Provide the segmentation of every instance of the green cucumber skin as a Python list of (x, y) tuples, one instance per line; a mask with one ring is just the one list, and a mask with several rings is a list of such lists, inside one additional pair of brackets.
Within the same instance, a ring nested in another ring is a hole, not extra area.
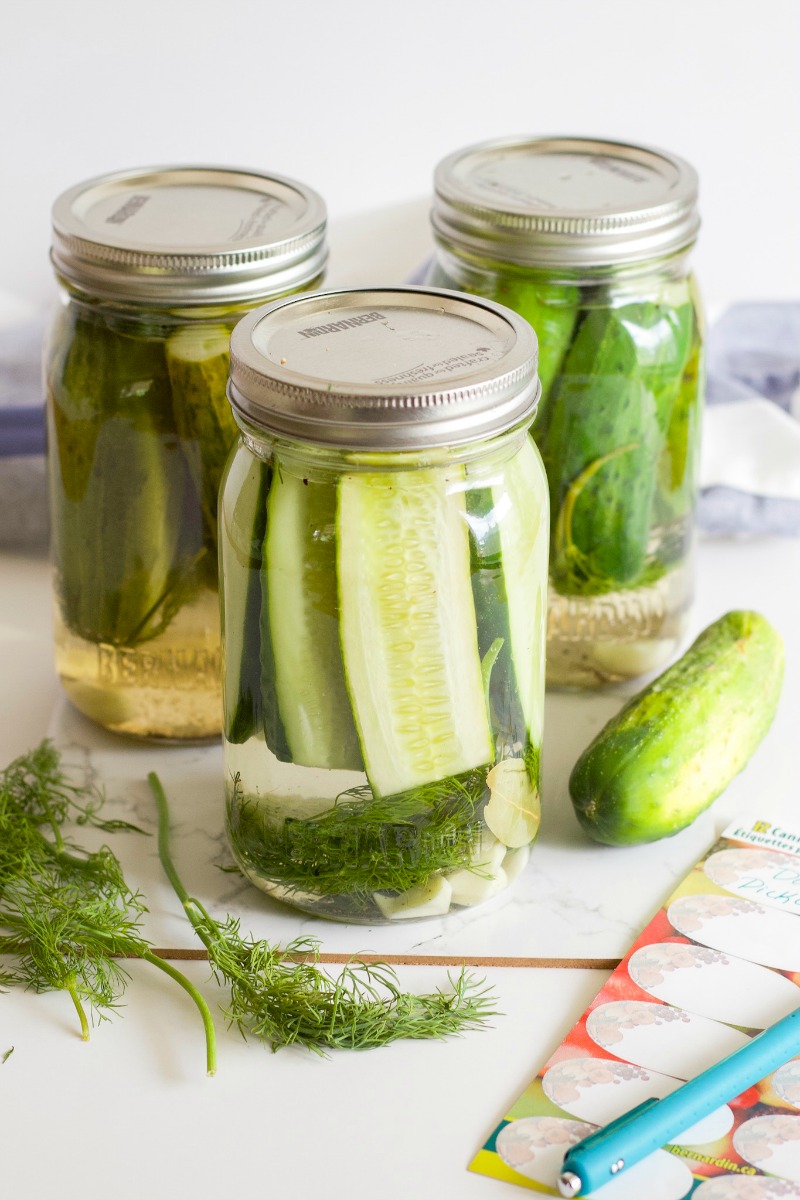
[(667, 523), (687, 517), (693, 511), (695, 500), (700, 457), (700, 439), (704, 385), (704, 363), (703, 348), (699, 330), (696, 325), (691, 348), (669, 415), (665, 445), (659, 460), (654, 510), (655, 523)]
[[(557, 590), (564, 594), (597, 594), (633, 584), (641, 577), (646, 564), (656, 460), (661, 442), (654, 397), (638, 374), (636, 345), (625, 326), (610, 309), (591, 310), (582, 320), (564, 364), (552, 417), (542, 451), (550, 485), (553, 540), (552, 576)], [(581, 558), (580, 570), (555, 536), (559, 515), (570, 490), (585, 470), (605, 456), (615, 454), (583, 486), (576, 500), (571, 525), (571, 543)]]
[[(224, 583), (220, 590), (221, 610), (225, 651), (225, 682), (224, 691), (226, 720), (225, 737), (231, 743), (242, 744), (259, 731), (263, 721), (260, 645), (261, 629), (263, 546), (266, 527), (267, 498), (271, 476), (270, 467), (262, 461), (243, 454), (232, 457), (223, 485), (234, 498), (226, 522), (225, 538), (220, 541), (221, 551), (220, 576)], [(279, 740), (275, 731), (272, 740)]]
[[(542, 391), (532, 436), (541, 451), (552, 486), (552, 520), (554, 536), (559, 520), (559, 506), (589, 464), (626, 445), (637, 446), (623, 457), (609, 459), (586, 483), (575, 509), (571, 553), (560, 553), (555, 537), (551, 576), (557, 591), (564, 595), (589, 596), (651, 584), (690, 552), (691, 530), (674, 527), (665, 541), (650, 538), (654, 530), (689, 519), (695, 503), (703, 371), (698, 366), (700, 334), (692, 279), (663, 274), (643, 285), (642, 297), (630, 299), (617, 284), (556, 282), (538, 272), (473, 265), (452, 277), (437, 263), (432, 281), (481, 295), (507, 305), (529, 321), (537, 333)], [(576, 439), (576, 429), (583, 427), (586, 437)]]
[(261, 689), (266, 743), (280, 761), (324, 769), (359, 771), (364, 767), (346, 685), (340, 644), (337, 581), (337, 484), (331, 480), (302, 479), (276, 461), (269, 490), (263, 555), (261, 621)]
[(434, 286), (453, 288), (485, 297), (510, 308), (528, 321), (536, 333), (538, 341), (538, 373), (541, 385), (541, 393), (533, 433), (534, 439), (539, 445), (545, 435), (551, 414), (560, 371), (571, 342), (581, 309), (581, 289), (573, 284), (552, 282), (545, 278), (535, 278), (526, 273), (517, 275), (506, 271), (481, 274), (473, 279), (455, 280), (437, 263), (431, 274), (430, 282)]
[(631, 699), (582, 754), (570, 775), (569, 790), (579, 823), (594, 840), (612, 845), (635, 845), (671, 836), (685, 827), (707, 808), (743, 768), (771, 726), (781, 691), (784, 663), (783, 640), (765, 618), (754, 612), (733, 610), (708, 627), (681, 658), (648, 687)]
[(176, 426), (185, 451), (203, 515), (206, 540), (210, 551), (209, 561), (215, 565), (217, 552), (217, 512), (221, 481), (231, 448), (236, 441), (239, 432), (226, 395), (226, 387), (229, 369), (228, 332), (224, 327), (214, 327), (208, 332), (223, 341), (226, 348), (212, 357), (195, 361), (178, 354), (183, 330), (168, 338), (165, 348)]
[(466, 492), (468, 522), (470, 527), (470, 567), (473, 597), (475, 605), (479, 652), (482, 660), (496, 638), (503, 637), (503, 644), (494, 663), (489, 680), (489, 716), (498, 757), (503, 757), (526, 744), (528, 733), (515, 675), (512, 654), (508, 597), (500, 541), (500, 532), (496, 517), (492, 488), (471, 488)]
[(567, 353), (572, 342), (580, 310), (580, 289), (574, 285), (550, 283), (543, 280), (536, 281), (505, 276), (499, 280), (492, 298), (510, 308), (526, 319), (536, 332), (538, 341), (538, 372), (541, 385), (541, 393), (532, 434), (538, 445), (544, 442), (557, 398), (557, 382)]
[(686, 301), (676, 306), (656, 301), (644, 301), (625, 304), (612, 309), (614, 318), (626, 329), (634, 345), (636, 354), (635, 371), (655, 400), (655, 413), (662, 435), (666, 436), (685, 368), (691, 352), (695, 330), (694, 309), (686, 288)]
[(62, 616), (70, 631), (90, 641), (130, 646), (155, 635), (164, 627), (164, 600), (184, 588), (200, 546), (198, 522), (192, 522), (188, 469), (172, 419), (170, 391), (162, 343), (112, 329), (98, 317), (68, 314), (60, 321), (49, 371), (53, 552)]

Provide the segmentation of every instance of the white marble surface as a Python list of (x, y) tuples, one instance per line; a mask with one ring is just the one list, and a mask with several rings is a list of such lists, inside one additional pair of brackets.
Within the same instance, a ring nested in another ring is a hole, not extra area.
[[(232, 862), (223, 831), (223, 766), (219, 746), (179, 748), (132, 744), (97, 728), (59, 698), (47, 731), (76, 766), (86, 766), (105, 787), (114, 812), (148, 829), (154, 828), (154, 805), (145, 781), (148, 771), (157, 770), (170, 798), (174, 816), (176, 861), (190, 891), (217, 913), (234, 910), (255, 934), (284, 941), (300, 934), (318, 937), (328, 952), (347, 954), (364, 951), (393, 955), (578, 959), (619, 958), (682, 876), (734, 815), (769, 811), (788, 820), (797, 810), (795, 734), (800, 697), (800, 629), (796, 615), (800, 592), (800, 543), (785, 541), (705, 541), (700, 547), (698, 593), (692, 626), (695, 632), (732, 607), (755, 607), (771, 618), (787, 642), (787, 673), (778, 718), (750, 764), (715, 804), (688, 829), (672, 838), (639, 847), (613, 848), (594, 844), (580, 831), (569, 800), (567, 782), (574, 760), (634, 687), (630, 685), (599, 694), (548, 693), (546, 708), (542, 829), (527, 867), (515, 885), (487, 904), (443, 918), (373, 927), (343, 925), (307, 917), (263, 895), (239, 877), (219, 870)], [(130, 835), (115, 842), (130, 877), (149, 898), (151, 910), (146, 927), (152, 942), (163, 947), (192, 947), (194, 939), (161, 873), (153, 839)]]

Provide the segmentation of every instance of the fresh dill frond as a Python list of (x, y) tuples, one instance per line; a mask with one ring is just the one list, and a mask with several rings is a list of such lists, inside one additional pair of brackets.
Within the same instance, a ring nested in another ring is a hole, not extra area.
[(192, 997), (204, 1021), (209, 1075), (215, 1070), (215, 1041), (209, 1007), (188, 979), (154, 954), (138, 928), (146, 908), (142, 896), (128, 887), (118, 859), (106, 845), (93, 853), (76, 844), (64, 833), (64, 823), (88, 824), (104, 831), (136, 828), (126, 822), (101, 820), (99, 813), (104, 797), (96, 788), (72, 784), (61, 766), (59, 753), (47, 740), (0, 772), (0, 958), (0, 985), (21, 986), (36, 992), (63, 990), (69, 995), (76, 1010), (84, 1040), (89, 1038), (90, 1022), (106, 1019), (120, 1004), (129, 976), (122, 962), (127, 958), (141, 958), (171, 977)]
[(116, 956), (143, 956), (148, 948), (138, 933), (139, 909), (128, 909), (124, 897), (92, 896), (84, 886), (59, 880), (53, 872), (39, 872), (14, 880), (6, 889), (0, 910), (0, 952), (13, 960), (4, 973), (4, 981), (38, 991), (65, 990), (71, 996), (80, 1020), (83, 1036), (88, 1038), (88, 1024), (83, 1005), (88, 1005), (92, 1015), (103, 1020), (117, 1005), (129, 976)]
[(469, 867), (484, 829), (480, 817), (482, 802), (487, 798), (486, 767), (426, 784), (389, 797), (375, 796), (367, 784), (340, 793), (333, 806), (315, 817), (301, 819), (289, 817), (277, 822), (261, 805), (241, 793), (240, 780), (236, 777), (228, 814), (228, 827), (238, 855), (256, 873), (290, 889), (327, 896), (346, 894), (370, 902), (374, 891), (404, 892), (429, 879), (432, 874)]
[(176, 870), (170, 851), (168, 799), (158, 778), (153, 772), (147, 777), (157, 805), (159, 822), (158, 845), (161, 864), (198, 937), (206, 947), (214, 977), (229, 987), (230, 997), (224, 1013), (245, 1037), (255, 1037), (268, 1043), (274, 1050), (295, 1043), (321, 1054), (333, 1048), (362, 1049), (381, 1047), (401, 1038), (438, 1039), (484, 1026), (495, 1013), (492, 991), (465, 969), (455, 978), (450, 977), (451, 991), (418, 995), (402, 991), (395, 972), (388, 964), (352, 961), (334, 976), (319, 968), (319, 942), (312, 938), (297, 938), (283, 948), (243, 935), (239, 920), (229, 915), (221, 922), (212, 917), (200, 902), (189, 895)]
[(16, 1047), (12, 1046), (7, 1050), (5, 1051), (0, 1059), (0, 1065), (4, 1065), (9, 1059), (14, 1052), (15, 1048)]

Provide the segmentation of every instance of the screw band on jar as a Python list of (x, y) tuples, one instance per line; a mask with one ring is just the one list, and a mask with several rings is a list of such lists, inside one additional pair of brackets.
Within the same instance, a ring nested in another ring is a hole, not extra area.
[(202, 166), (176, 166), (124, 171), (90, 180), (71, 188), (56, 200), (53, 210), (53, 264), (66, 281), (94, 295), (151, 303), (251, 302), (306, 286), (322, 274), (327, 258), (325, 238), (326, 212), (322, 199), (311, 188), (282, 176), (234, 168)]
[(231, 345), (230, 402), (248, 419), (274, 433), (333, 446), (402, 450), (473, 442), (533, 419), (538, 396), (536, 337), (527, 322), (497, 304), (440, 290), (420, 288), (374, 288), (322, 293), (284, 300), (249, 314), (235, 328)]

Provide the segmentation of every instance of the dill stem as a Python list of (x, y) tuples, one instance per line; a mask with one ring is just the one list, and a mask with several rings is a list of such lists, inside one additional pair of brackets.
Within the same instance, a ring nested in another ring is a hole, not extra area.
[(206, 1044), (207, 1075), (211, 1077), (216, 1074), (216, 1039), (215, 1030), (210, 1010), (205, 1000), (188, 978), (169, 963), (151, 952), (147, 951), (142, 954), (143, 959), (164, 972), (184, 989), (194, 1002), (200, 1013), (204, 1024)]
[[(211, 940), (201, 926), (193, 909), (191, 900), (178, 874), (172, 859), (169, 843), (170, 814), (166, 794), (156, 773), (150, 772), (147, 778), (156, 802), (158, 815), (158, 854), (164, 871), (178, 898), (181, 902), (188, 918), (198, 936), (208, 948)], [(207, 1074), (212, 1077), (216, 1071), (216, 1037), (210, 1011), (204, 999), (187, 978), (168, 963), (148, 951), (144, 957), (154, 965), (163, 970), (182, 986), (192, 998), (200, 1011), (205, 1026), (207, 1053)]]
[(197, 913), (198, 901), (191, 898), (184, 885), (173, 861), (172, 852), (169, 847), (169, 802), (161, 781), (152, 769), (147, 778), (152, 792), (156, 799), (156, 807), (158, 811), (158, 853), (164, 873), (173, 887), (174, 892), (184, 907), (184, 911), (194, 930), (208, 951), (213, 945), (213, 940)]
[(180, 879), (172, 859), (169, 841), (170, 819), (168, 800), (160, 780), (155, 772), (149, 772), (147, 779), (156, 801), (158, 816), (158, 854), (163, 869), (178, 898), (181, 902), (186, 914), (196, 933), (208, 950), (214, 941), (204, 928), (196, 913), (193, 902)]
[(70, 975), (65, 984), (65, 988), (72, 1000), (79, 1017), (81, 1028), (81, 1036), (84, 1041), (90, 1040), (90, 1031), (85, 1011), (82, 1005), (75, 986), (75, 975)]

